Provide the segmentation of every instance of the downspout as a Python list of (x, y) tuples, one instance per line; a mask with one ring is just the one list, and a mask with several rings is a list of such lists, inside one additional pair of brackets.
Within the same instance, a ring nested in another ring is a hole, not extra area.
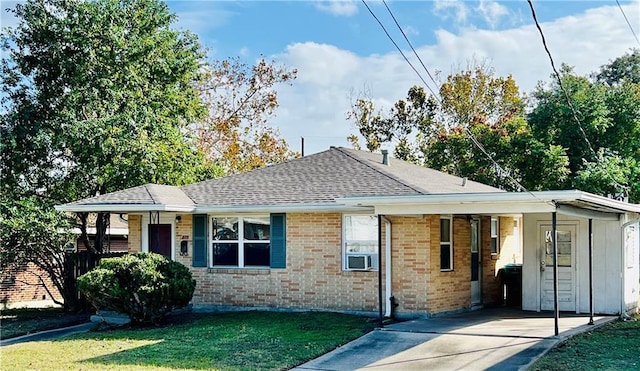
[(386, 216), (381, 216), (385, 223), (385, 296), (386, 300), (385, 311), (384, 317), (392, 317), (392, 309), (394, 304), (392, 300), (392, 268), (391, 245), (391, 231), (392, 223)]
[[(638, 227), (640, 228), (640, 219), (634, 219), (622, 224), (621, 229), (621, 286), (620, 314), (621, 319), (626, 320), (632, 318), (626, 313), (625, 290), (625, 274), (626, 266), (625, 257), (626, 253), (625, 249), (624, 240), (625, 237), (624, 232), (625, 228), (631, 225), (638, 223)], [(640, 233), (638, 230), (636, 233)], [(636, 263), (634, 261), (634, 266)]]
[(593, 286), (593, 226), (593, 219), (589, 218), (588, 222), (589, 244), (588, 249), (589, 247), (589, 306), (590, 318), (588, 324), (590, 325), (594, 325), (594, 309)]
[(383, 304), (383, 300), (382, 277), (382, 270), (380, 266), (381, 261), (379, 257), (381, 256), (382, 244), (381, 238), (382, 236), (382, 228), (381, 224), (382, 220), (382, 215), (378, 214), (378, 259), (378, 298), (379, 320), (379, 327), (382, 328), (384, 327)]

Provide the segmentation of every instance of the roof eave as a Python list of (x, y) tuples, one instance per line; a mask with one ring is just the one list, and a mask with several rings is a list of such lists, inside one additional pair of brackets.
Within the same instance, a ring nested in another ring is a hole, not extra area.
[(385, 196), (358, 196), (341, 198), (336, 200), (347, 205), (360, 206), (374, 206), (377, 211), (398, 209), (417, 210), (421, 208), (426, 211), (443, 210), (447, 212), (466, 211), (473, 209), (467, 205), (476, 205), (478, 211), (485, 207), (492, 212), (516, 212), (520, 207), (522, 212), (548, 212), (557, 210), (557, 204), (575, 202), (580, 202), (591, 205), (597, 206), (609, 213), (624, 213), (629, 212), (640, 213), (640, 205), (627, 203), (577, 190), (562, 190), (560, 191), (516, 192), (498, 192), (451, 194), (436, 194)]
[(65, 204), (63, 205), (57, 205), (53, 207), (58, 211), (75, 212), (120, 212), (124, 213), (133, 212), (155, 211), (174, 212), (183, 212), (188, 213), (194, 211), (196, 205), (179, 205), (157, 204), (76, 204)]

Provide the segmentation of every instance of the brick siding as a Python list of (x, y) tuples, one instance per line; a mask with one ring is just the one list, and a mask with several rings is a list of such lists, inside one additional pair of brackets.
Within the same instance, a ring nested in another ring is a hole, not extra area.
[[(288, 213), (287, 218), (287, 269), (192, 268), (192, 215), (180, 214), (181, 220), (176, 225), (176, 260), (190, 267), (197, 282), (193, 303), (197, 305), (248, 306), (376, 312), (378, 303), (378, 271), (360, 272), (342, 270), (342, 213)], [(440, 272), (440, 215), (428, 215), (412, 217), (388, 216), (392, 223), (392, 293), (399, 306), (394, 310), (399, 314), (424, 316), (470, 308), (470, 261), (470, 224), (466, 216), (454, 216), (453, 224), (454, 271)], [(490, 254), (490, 217), (483, 217), (481, 224), (483, 264), (483, 303), (491, 306), (500, 302), (501, 287), (495, 275), (496, 257)], [(140, 216), (129, 215), (129, 251), (140, 251)], [(188, 253), (183, 256), (178, 253), (181, 240), (188, 240)], [(385, 263), (383, 247), (381, 262)], [(382, 263), (383, 281), (385, 269)]]
[[(34, 264), (30, 263), (21, 269), (8, 272), (3, 276), (0, 282), (0, 303), (4, 306), (28, 302), (48, 301), (52, 300), (51, 295), (46, 291), (45, 286), (50, 290), (56, 300), (63, 300), (60, 294), (44, 271), (38, 268)], [(39, 280), (41, 275), (43, 281)]]

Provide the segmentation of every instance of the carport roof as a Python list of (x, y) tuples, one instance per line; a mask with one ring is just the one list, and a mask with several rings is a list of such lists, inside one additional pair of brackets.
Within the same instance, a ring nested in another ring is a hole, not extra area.
[(520, 192), (499, 192), (455, 194), (410, 195), (402, 196), (378, 196), (346, 197), (337, 201), (353, 206), (373, 206), (377, 214), (512, 214), (517, 213), (556, 212), (591, 218), (601, 218), (608, 219), (617, 218), (617, 214), (626, 213), (640, 213), (640, 205), (620, 201), (577, 190), (561, 190), (555, 191)]

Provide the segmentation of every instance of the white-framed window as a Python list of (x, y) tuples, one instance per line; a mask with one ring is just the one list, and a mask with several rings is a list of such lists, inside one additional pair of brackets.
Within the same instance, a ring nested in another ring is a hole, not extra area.
[(377, 270), (379, 262), (378, 253), (378, 219), (376, 215), (343, 215), (343, 266), (344, 270)]
[(496, 217), (491, 217), (491, 223), (490, 227), (491, 235), (491, 254), (498, 254), (499, 252), (499, 219)]
[(441, 216), (440, 221), (440, 267), (441, 271), (452, 271), (454, 268), (453, 262), (454, 258), (452, 237), (453, 235), (453, 226), (452, 222), (453, 220), (451, 216)]
[(259, 215), (257, 216), (215, 216), (211, 218), (212, 228), (211, 253), (209, 265), (215, 267), (270, 267), (270, 215)]

